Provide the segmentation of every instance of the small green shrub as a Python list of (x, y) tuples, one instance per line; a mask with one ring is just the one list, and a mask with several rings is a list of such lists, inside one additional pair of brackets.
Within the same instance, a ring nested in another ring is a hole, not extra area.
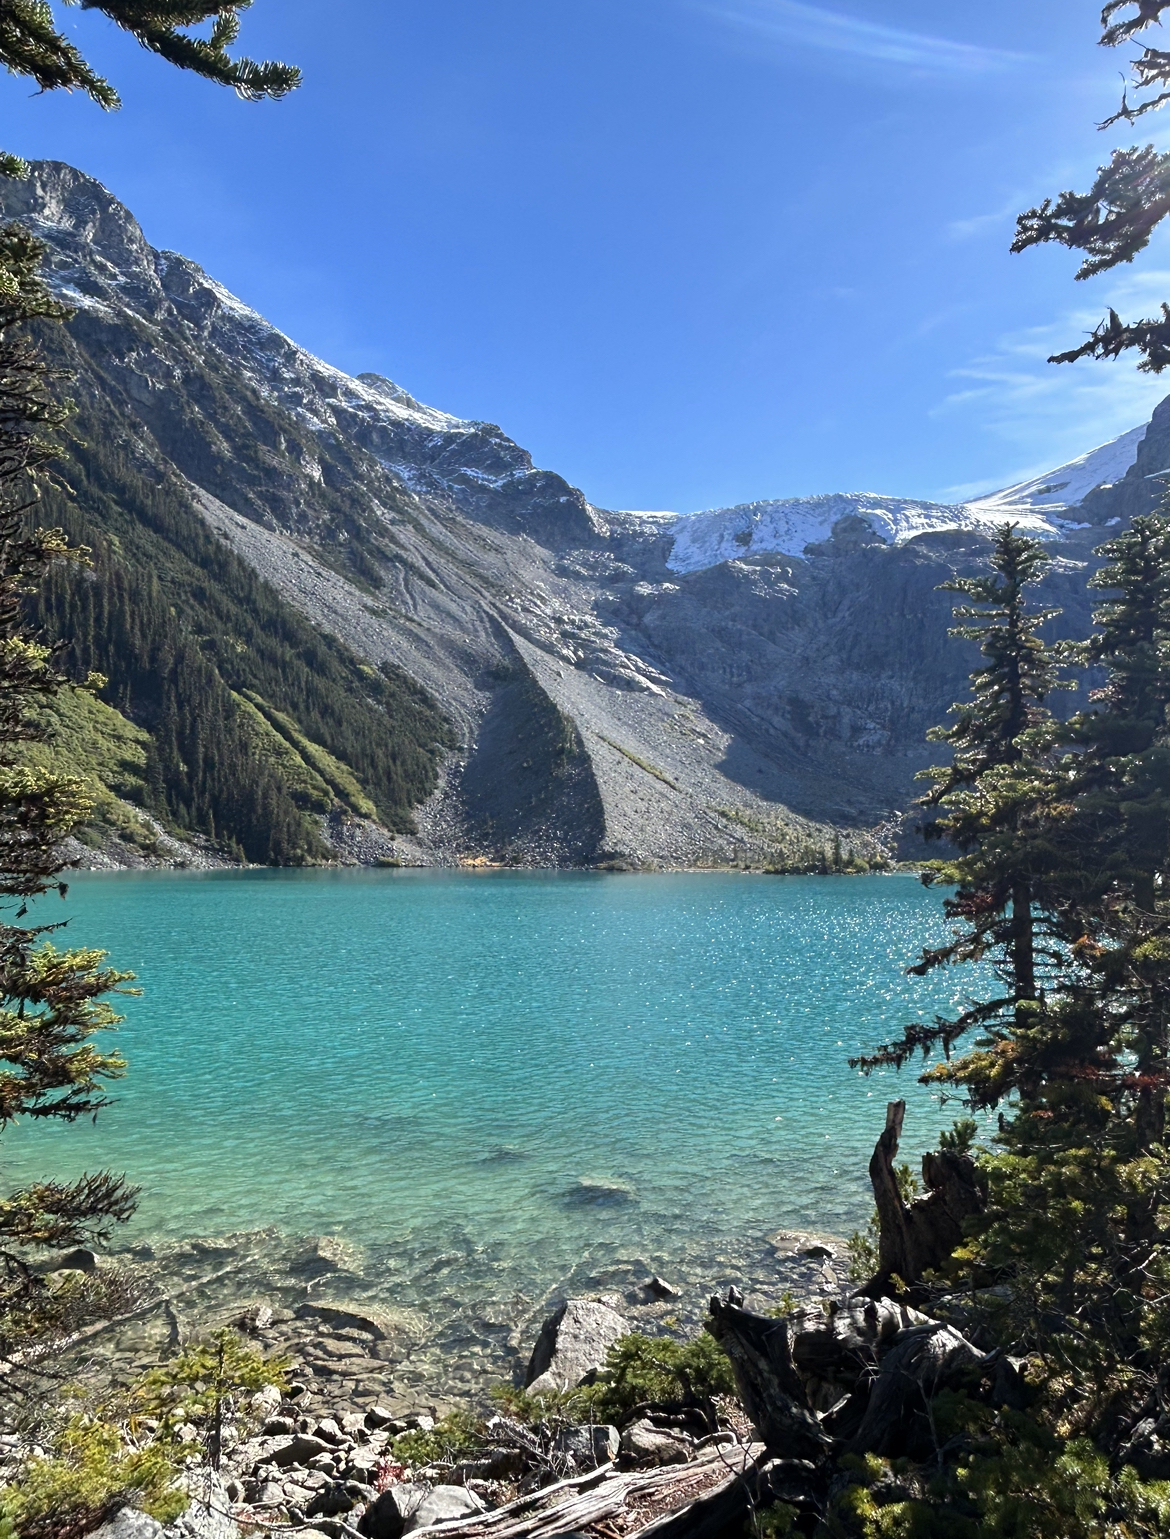
[(583, 1423), (624, 1422), (643, 1405), (695, 1406), (722, 1395), (735, 1395), (736, 1389), (730, 1362), (714, 1338), (704, 1331), (688, 1342), (636, 1333), (626, 1334), (610, 1348), (605, 1367), (594, 1383), (568, 1392), (531, 1396), (508, 1385), (493, 1390), (493, 1396), (509, 1415), (530, 1425), (542, 1422)]
[(179, 1471), (165, 1450), (156, 1443), (141, 1449), (127, 1447), (117, 1426), (98, 1418), (75, 1414), (56, 1438), (53, 1456), (31, 1460), (20, 1479), (9, 1484), (0, 1495), (0, 1535), (19, 1535), (21, 1539), (68, 1539), (87, 1532), (120, 1506), (131, 1505), (164, 1523), (176, 1517), (188, 1506), (188, 1497), (176, 1484)]
[(608, 1419), (624, 1418), (642, 1404), (697, 1404), (719, 1395), (735, 1394), (735, 1384), (730, 1362), (715, 1339), (705, 1330), (686, 1344), (670, 1338), (653, 1338), (635, 1332), (623, 1337), (610, 1349), (604, 1373), (599, 1377), (597, 1410), (604, 1410)]
[(791, 1290), (786, 1288), (781, 1296), (780, 1303), (764, 1311), (768, 1316), (774, 1318), (785, 1318), (794, 1314), (799, 1307), (799, 1302)]
[(797, 1509), (787, 1503), (777, 1502), (750, 1515), (745, 1525), (747, 1533), (755, 1539), (783, 1539), (792, 1532), (798, 1515)]
[(483, 1445), (483, 1426), (481, 1421), (466, 1411), (455, 1411), (444, 1417), (429, 1431), (409, 1431), (395, 1438), (391, 1449), (396, 1462), (417, 1468), (435, 1464), (452, 1464), (471, 1455)]
[(961, 1154), (971, 1153), (978, 1130), (978, 1123), (973, 1118), (962, 1118), (955, 1121), (950, 1131), (941, 1131), (939, 1143), (940, 1150)]
[(879, 1245), (880, 1228), (876, 1213), (870, 1219), (865, 1231), (854, 1231), (845, 1242), (848, 1259), (847, 1272), (850, 1281), (863, 1284), (877, 1274), (879, 1263)]
[(272, 1384), (284, 1390), (289, 1359), (281, 1357), (266, 1358), (240, 1339), (232, 1329), (220, 1329), (208, 1341), (192, 1343), (175, 1359), (148, 1372), (134, 1391), (141, 1414), (159, 1421), (158, 1442), (163, 1445), (176, 1441), (179, 1428), (188, 1423), (202, 1431), (211, 1465), (218, 1468), (224, 1420), (230, 1418), (240, 1421), (243, 1397)]
[(1062, 1439), (1024, 1413), (989, 1408), (953, 1394), (945, 1408), (951, 1427), (966, 1429), (958, 1464), (915, 1466), (905, 1459), (891, 1461), (872, 1454), (842, 1457), (837, 1464), (845, 1483), (838, 1483), (828, 1515), (827, 1532), (835, 1539), (1033, 1539), (1161, 1539), (1170, 1529), (1170, 1482), (1143, 1482), (1130, 1465), (1113, 1471), (1106, 1457), (1086, 1439)]
[[(241, 1421), (241, 1397), (272, 1383), (283, 1387), (286, 1359), (262, 1357), (229, 1330), (220, 1330), (210, 1340), (189, 1346), (173, 1361), (150, 1371), (131, 1389), (113, 1400), (72, 1414), (55, 1430), (42, 1435), (49, 1454), (30, 1461), (21, 1475), (0, 1493), (0, 1539), (79, 1539), (121, 1506), (131, 1506), (167, 1523), (188, 1506), (188, 1496), (177, 1484), (182, 1457), (192, 1451), (176, 1435), (185, 1422), (201, 1429), (210, 1462), (217, 1465), (224, 1420), (229, 1414)], [(37, 1296), (46, 1307), (62, 1303), (74, 1310), (84, 1306), (88, 1289), (109, 1278), (105, 1269), (91, 1276), (65, 1279), (60, 1292), (44, 1289)], [(133, 1430), (145, 1419), (153, 1432), (144, 1444)]]

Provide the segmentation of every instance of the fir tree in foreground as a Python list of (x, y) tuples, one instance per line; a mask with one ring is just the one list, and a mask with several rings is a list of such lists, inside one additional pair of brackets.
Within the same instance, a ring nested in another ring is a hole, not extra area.
[[(192, 4), (182, 0), (81, 0), (81, 9), (98, 11), (139, 41), (146, 48), (183, 69), (232, 88), (246, 100), (283, 97), (301, 82), (298, 69), (276, 62), (257, 63), (247, 58), (233, 58), (229, 51), (239, 35), (240, 13), (250, 7), (251, 0), (215, 0)], [(56, 26), (48, 0), (4, 0), (0, 10), (0, 62), (10, 74), (31, 78), (41, 90), (81, 90), (106, 111), (117, 109), (121, 102), (113, 86), (93, 70), (79, 50)], [(19, 177), (25, 173), (25, 163), (12, 154), (0, 154), (0, 174)], [(211, 32), (206, 38), (190, 30), (211, 22)]]
[(1026, 606), (1026, 591), (1046, 563), (1042, 548), (1006, 529), (996, 541), (991, 579), (961, 585), (977, 604), (959, 612), (963, 635), (980, 634), (986, 666), (973, 674), (973, 701), (943, 738), (956, 752), (925, 801), (940, 812), (932, 831), (949, 840), (957, 853), (931, 864), (926, 880), (954, 885), (945, 908), (958, 927), (950, 945), (925, 953), (916, 973), (954, 962), (979, 962), (997, 985), (953, 1018), (910, 1030), (863, 1065), (868, 1069), (943, 1050), (922, 1078), (960, 1096), (972, 1111), (998, 1111), (998, 1131), (973, 1162), (985, 1203), (935, 1277), (892, 1279), (891, 1292), (911, 1284), (927, 1307), (944, 1294), (969, 1337), (994, 1345), (1022, 1369), (1016, 1402), (990, 1406), (953, 1389), (937, 1407), (950, 1436), (933, 1477), (900, 1510), (861, 1526), (866, 1533), (1086, 1536), (1165, 1534), (1170, 1517), (1170, 1163), (1164, 1142), (1170, 1009), (1170, 520), (1155, 514), (1101, 548), (1106, 563), (1094, 582), (1110, 596), (1095, 615), (1096, 635), (1064, 659), (1105, 669), (1105, 684), (1067, 725), (1056, 722), (1044, 706), (1060, 661), (1035, 633), (1049, 614)]
[[(18, 1119), (73, 1121), (96, 1114), (107, 1102), (104, 1085), (124, 1072), (119, 1054), (100, 1050), (93, 1038), (119, 1021), (108, 998), (132, 977), (103, 967), (104, 954), (90, 949), (58, 950), (47, 937), (57, 926), (24, 926), (28, 899), (55, 889), (63, 893), (61, 841), (90, 810), (82, 779), (20, 764), (19, 747), (42, 736), (36, 707), (73, 686), (59, 668), (54, 654), (29, 628), (24, 602), (61, 563), (85, 560), (86, 551), (70, 548), (61, 530), (32, 528), (43, 466), (57, 453), (53, 435), (72, 408), (60, 398), (60, 376), (51, 371), (26, 329), (34, 322), (63, 322), (70, 312), (51, 297), (38, 271), (45, 248), (19, 225), (0, 228), (0, 898), (10, 902), (0, 913), (0, 1134)], [(251, 0), (189, 4), (181, 0), (81, 0), (82, 8), (99, 11), (177, 67), (233, 87), (245, 99), (279, 98), (297, 85), (300, 74), (289, 66), (231, 58), (241, 13)], [(42, 1181), (0, 1199), (0, 1312), (22, 1307), (37, 1288), (19, 1252), (29, 1246), (58, 1247), (103, 1234), (134, 1210), (135, 1194), (122, 1177), (100, 1172), (69, 1183)], [(56, 27), (48, 0), (4, 0), (0, 7), (0, 62), (9, 73), (33, 79), (41, 89), (81, 89), (106, 110), (118, 107), (118, 96)], [(0, 154), (0, 175), (23, 175), (27, 167), (17, 157)], [(210, 36), (192, 35), (191, 29), (211, 21)]]
[[(1170, 517), (1147, 516), (1103, 547), (1095, 634), (1084, 644), (1047, 645), (1042, 630), (1053, 615), (1032, 600), (1048, 560), (1044, 548), (1007, 527), (995, 539), (988, 574), (949, 584), (963, 596), (957, 634), (982, 648), (970, 696), (932, 736), (952, 749), (951, 763), (929, 772), (926, 831), (939, 850), (924, 879), (945, 889), (951, 940), (924, 952), (911, 973), (964, 969), (964, 1004), (952, 1014), (916, 1023), (855, 1066), (873, 1074), (926, 1058), (923, 1080), (968, 1111), (923, 1159), (921, 1195), (908, 1167), (895, 1164), (906, 1104), (893, 1102), (871, 1163), (878, 1243), (856, 1237), (854, 1260), (869, 1266), (854, 1297), (769, 1318), (745, 1309), (738, 1294), (712, 1300), (708, 1326), (730, 1355), (745, 1408), (775, 1463), (760, 1480), (771, 1530), (825, 1539), (1151, 1539), (1170, 1532), (1170, 1155), (1164, 1137), (1170, 1049)], [(1048, 706), (1067, 669), (1092, 669), (1093, 690), (1082, 709), (1063, 723)]]
[[(1085, 194), (1067, 191), (1020, 214), (1012, 250), (1018, 253), (1038, 244), (1056, 242), (1082, 254), (1084, 259), (1075, 276), (1080, 281), (1134, 260), (1147, 246), (1155, 229), (1170, 211), (1170, 154), (1151, 145), (1115, 149)], [(1163, 302), (1161, 315), (1125, 323), (1113, 309), (1081, 345), (1048, 359), (1054, 363), (1072, 362), (1084, 357), (1114, 358), (1131, 349), (1140, 353), (1140, 370), (1159, 373), (1170, 364), (1170, 306)], [(1131, 63), (1131, 78), (1118, 111), (1099, 126), (1105, 130), (1120, 122), (1131, 124), (1170, 101), (1170, 52), (1146, 45)], [(1162, 13), (1170, 8), (1170, 0), (1109, 0), (1101, 13), (1102, 47), (1121, 47), (1161, 22)]]
[[(38, 277), (41, 248), (19, 229), (0, 232), (0, 255), (12, 280), (10, 294), (0, 296), (0, 898), (8, 901), (0, 911), (0, 1133), (20, 1118), (70, 1121), (95, 1114), (106, 1102), (102, 1084), (122, 1074), (122, 1058), (95, 1046), (94, 1035), (117, 1023), (108, 999), (131, 975), (103, 968), (103, 954), (89, 949), (59, 950), (46, 938), (56, 926), (23, 926), (28, 899), (62, 887), (60, 842), (89, 809), (82, 780), (20, 764), (19, 746), (41, 736), (36, 707), (71, 686), (59, 671), (53, 653), (31, 633), (24, 615), (24, 598), (57, 562), (84, 560), (84, 552), (69, 549), (59, 530), (27, 529), (37, 498), (36, 473), (52, 453), (51, 433), (67, 412), (52, 399), (50, 379), (24, 328), (34, 320), (59, 320), (63, 314)], [(0, 1198), (1, 1307), (28, 1293), (30, 1275), (18, 1253), (27, 1246), (64, 1246), (101, 1233), (133, 1212), (134, 1194), (122, 1179), (102, 1172), (68, 1184), (46, 1180)]]
[[(922, 976), (949, 965), (997, 957), (1001, 992), (969, 1006), (958, 1017), (910, 1027), (901, 1039), (861, 1062), (868, 1071), (887, 1064), (900, 1068), (915, 1054), (941, 1048), (948, 1057), (953, 1044), (977, 1026), (987, 1030), (991, 1042), (1026, 1030), (1036, 1010), (1045, 966), (1050, 962), (1051, 926), (1037, 895), (1043, 884), (1049, 834), (1045, 809), (1054, 789), (1051, 768), (1058, 727), (1046, 701), (1063, 683), (1056, 658), (1037, 633), (1058, 611), (1030, 607), (1027, 596), (1050, 562), (1042, 546), (1008, 526), (996, 537), (990, 574), (944, 584), (970, 601), (954, 611), (961, 623), (951, 635), (979, 643), (986, 662), (971, 675), (973, 699), (953, 707), (954, 725), (933, 730), (929, 737), (952, 748), (951, 763), (924, 773), (935, 784), (922, 803), (932, 813), (923, 830), (929, 841), (945, 840), (956, 856), (928, 864), (926, 880), (956, 889), (945, 901), (946, 916), (960, 923), (948, 944), (927, 951), (912, 971)], [(980, 1065), (988, 1083), (965, 1082), (974, 1100), (982, 1106), (1000, 1099), (1002, 1078), (1015, 1072), (1014, 1059), (999, 1053), (994, 1065)]]

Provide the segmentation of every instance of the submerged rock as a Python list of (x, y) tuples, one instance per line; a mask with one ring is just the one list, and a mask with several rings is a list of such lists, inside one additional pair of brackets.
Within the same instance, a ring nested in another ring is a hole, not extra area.
[(778, 1259), (833, 1260), (842, 1244), (838, 1237), (804, 1231), (781, 1230), (767, 1236), (767, 1242)]
[(527, 1393), (534, 1395), (562, 1392), (579, 1387), (604, 1366), (610, 1346), (629, 1331), (628, 1321), (611, 1306), (596, 1300), (570, 1299), (544, 1322), (529, 1363), (525, 1381)]
[(680, 1298), (680, 1291), (660, 1276), (656, 1275), (643, 1285), (645, 1291), (658, 1299)]
[(372, 1305), (361, 1307), (346, 1303), (316, 1300), (300, 1305), (294, 1313), (298, 1320), (315, 1320), (339, 1330), (357, 1330), (380, 1341), (399, 1336), (416, 1336), (422, 1333), (423, 1325), (418, 1316), (406, 1310), (396, 1310)]
[(290, 1271), (310, 1279), (315, 1279), (330, 1273), (344, 1271), (357, 1273), (360, 1269), (360, 1253), (355, 1246), (334, 1236), (316, 1236), (308, 1239), (299, 1253), (290, 1263)]
[(621, 1182), (582, 1178), (565, 1192), (565, 1206), (576, 1207), (586, 1206), (607, 1207), (623, 1206), (637, 1202), (637, 1192), (630, 1186)]

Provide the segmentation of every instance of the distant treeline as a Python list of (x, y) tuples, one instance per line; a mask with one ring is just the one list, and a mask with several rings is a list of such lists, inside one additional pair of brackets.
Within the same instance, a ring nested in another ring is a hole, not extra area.
[(80, 679), (93, 669), (109, 679), (102, 697), (151, 734), (144, 795), (148, 809), (177, 829), (204, 834), (253, 863), (298, 864), (328, 853), (295, 788), (259, 747), (233, 692), (250, 691), (296, 722), (302, 734), (351, 768), (388, 828), (409, 831), (413, 809), (435, 786), (440, 750), (450, 742), (449, 728), (434, 701), (406, 675), (388, 665), (374, 670), (295, 611), (208, 527), (175, 484), (144, 474), (115, 436), (114, 418), (90, 404), (71, 423), (69, 451), (57, 466), (61, 488), (50, 491), (37, 512), (38, 522), (63, 526), (73, 543), (91, 547), (92, 568), (57, 567), (30, 608), (49, 640), (64, 642), (67, 668)]

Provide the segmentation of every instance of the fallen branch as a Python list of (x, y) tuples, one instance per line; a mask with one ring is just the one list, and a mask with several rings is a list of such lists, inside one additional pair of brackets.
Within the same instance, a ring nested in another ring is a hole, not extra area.
[[(580, 1477), (556, 1483), (489, 1512), (428, 1527), (427, 1534), (439, 1539), (549, 1539), (625, 1516), (640, 1502), (679, 1499), (679, 1505), (687, 1509), (686, 1493), (693, 1488), (695, 1498), (706, 1499), (708, 1493), (697, 1490), (710, 1479), (713, 1470), (728, 1464), (725, 1449), (713, 1449), (687, 1464), (640, 1471), (617, 1472), (611, 1463)], [(741, 1464), (721, 1478), (718, 1489), (722, 1490), (740, 1480), (764, 1452), (762, 1444), (752, 1444), (730, 1462)], [(670, 1534), (659, 1518), (651, 1524), (624, 1533)]]

